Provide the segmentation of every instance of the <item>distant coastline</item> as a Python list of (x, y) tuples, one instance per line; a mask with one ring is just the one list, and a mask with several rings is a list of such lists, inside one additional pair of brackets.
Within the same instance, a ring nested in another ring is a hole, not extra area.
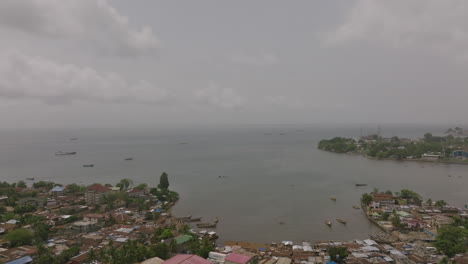
[(319, 142), (318, 149), (336, 153), (354, 154), (363, 156), (369, 159), (383, 160), (408, 161), (454, 164), (468, 164), (468, 137), (465, 136), (464, 130), (458, 127), (454, 129), (451, 128), (446, 132), (447, 136), (434, 136), (430, 133), (425, 133), (424, 137), (411, 139), (394, 137), (389, 138), (385, 138), (378, 134), (357, 138), (351, 138), (337, 137), (330, 139), (324, 139)]

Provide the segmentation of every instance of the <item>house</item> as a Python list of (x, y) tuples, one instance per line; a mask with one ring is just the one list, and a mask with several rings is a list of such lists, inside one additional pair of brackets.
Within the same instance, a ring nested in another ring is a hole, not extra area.
[(463, 150), (456, 150), (452, 152), (452, 156), (456, 158), (468, 158), (468, 152)]
[(225, 264), (249, 264), (254, 262), (255, 260), (255, 258), (253, 256), (241, 254), (239, 253), (231, 253), (227, 255), (225, 259)]
[(153, 257), (155, 258), (151, 258), (144, 261), (139, 264), (161, 264), (165, 261), (157, 257)]
[(64, 192), (65, 188), (61, 186), (56, 186), (50, 190), (50, 193), (55, 197), (62, 196)]
[(145, 189), (133, 189), (129, 191), (128, 190), (128, 195), (131, 197), (143, 197), (147, 195), (145, 194), (147, 194)]
[(34, 260), (30, 257), (32, 256), (26, 256), (15, 260), (4, 263), (7, 264), (23, 264), (30, 263)]
[(106, 217), (104, 214), (97, 214), (93, 213), (95, 214), (86, 214), (83, 216), (83, 220), (89, 222), (96, 223), (104, 221)]
[(80, 233), (86, 232), (90, 232), (95, 230), (98, 228), (97, 223), (92, 222), (88, 221), (77, 221), (75, 222), (74, 222), (71, 228), (74, 230), (78, 231)]
[(181, 252), (187, 249), (188, 247), (188, 242), (190, 242), (193, 238), (192, 236), (188, 235), (181, 235), (175, 238), (174, 239), (176, 243), (176, 248), (177, 252)]
[(439, 160), (442, 156), (439, 154), (433, 154), (425, 153), (420, 157), (424, 160), (430, 160), (434, 161)]
[(187, 254), (179, 254), (163, 262), (163, 264), (212, 264), (210, 261), (195, 255)]
[(100, 184), (95, 184), (86, 188), (85, 197), (86, 204), (91, 205), (97, 204), (101, 201), (103, 196), (107, 193), (111, 191), (111, 189)]
[(392, 195), (391, 194), (381, 193), (373, 193), (372, 196), (372, 200), (374, 203), (378, 203), (378, 206), (381, 207), (393, 207), (395, 203), (395, 201)]
[(453, 219), (452, 219), (449, 217), (442, 215), (434, 215), (432, 216), (432, 220), (431, 222), (432, 226), (438, 229), (451, 225), (453, 223)]

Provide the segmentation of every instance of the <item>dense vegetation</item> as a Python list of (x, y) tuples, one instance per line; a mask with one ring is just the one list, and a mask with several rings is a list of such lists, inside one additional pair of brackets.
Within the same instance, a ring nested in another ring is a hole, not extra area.
[(353, 152), (357, 150), (357, 147), (355, 143), (354, 139), (349, 138), (335, 137), (335, 138), (328, 140), (321, 140), (319, 143), (319, 149), (321, 149), (334, 152), (341, 153)]

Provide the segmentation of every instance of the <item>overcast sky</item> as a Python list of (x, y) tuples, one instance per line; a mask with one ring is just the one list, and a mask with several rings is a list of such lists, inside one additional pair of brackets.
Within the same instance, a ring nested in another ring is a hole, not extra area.
[(163, 124), (224, 123), (362, 123), (465, 123), (468, 106), (468, 0), (345, 0), (289, 1), (263, 0), (251, 1), (187, 0), (183, 1), (125, 0), (1, 0), (0, 5), (0, 116), (3, 127), (15, 128), (149, 126)]

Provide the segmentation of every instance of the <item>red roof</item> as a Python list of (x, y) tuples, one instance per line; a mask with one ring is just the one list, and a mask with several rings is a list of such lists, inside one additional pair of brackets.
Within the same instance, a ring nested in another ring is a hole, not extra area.
[(111, 189), (100, 184), (96, 184), (92, 185), (88, 187), (87, 188), (88, 191), (102, 192), (106, 192), (111, 191)]
[(225, 261), (227, 261), (241, 264), (245, 264), (253, 257), (249, 256), (243, 255), (235, 253), (230, 253), (225, 259)]
[(211, 264), (211, 262), (205, 259), (195, 255), (189, 255), (179, 254), (163, 262), (163, 264)]

